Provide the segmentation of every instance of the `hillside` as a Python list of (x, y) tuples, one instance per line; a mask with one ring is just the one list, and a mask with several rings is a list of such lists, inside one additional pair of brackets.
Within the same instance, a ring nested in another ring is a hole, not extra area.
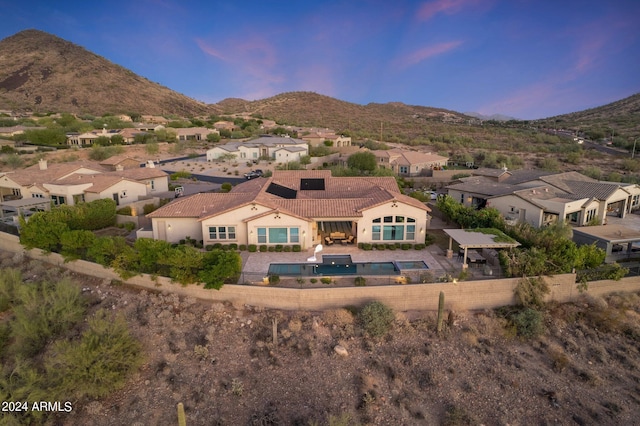
[(84, 113), (95, 114), (136, 112), (142, 114), (192, 116), (214, 112), (210, 107), (148, 80), (77, 45), (47, 33), (36, 30), (26, 30), (0, 41), (0, 109)]
[(250, 102), (237, 99), (226, 99), (216, 104), (225, 114), (244, 113), (258, 114), (266, 118), (270, 118), (284, 124), (317, 127), (327, 127), (342, 131), (360, 132), (377, 135), (382, 131), (384, 135), (402, 134), (409, 138), (413, 138), (434, 133), (434, 127), (450, 126), (457, 124), (466, 124), (471, 118), (456, 112), (442, 109), (420, 106), (412, 106), (397, 102), (381, 104), (373, 103), (361, 105), (348, 102), (311, 92), (288, 92), (264, 99)]
[(627, 138), (635, 138), (640, 136), (640, 93), (639, 93), (618, 101), (598, 107), (568, 114), (548, 118), (537, 122), (549, 127), (566, 128), (575, 130), (602, 134), (602, 137), (610, 137), (612, 133), (616, 136)]

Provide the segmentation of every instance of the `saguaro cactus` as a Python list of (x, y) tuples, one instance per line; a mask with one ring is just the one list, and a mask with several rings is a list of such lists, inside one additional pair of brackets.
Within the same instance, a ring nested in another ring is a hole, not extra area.
[(179, 402), (177, 406), (178, 424), (180, 426), (186, 426), (186, 418), (183, 403)]
[(438, 315), (437, 318), (437, 332), (440, 333), (442, 332), (442, 329), (444, 317), (444, 310), (445, 296), (443, 291), (441, 291), (439, 295)]

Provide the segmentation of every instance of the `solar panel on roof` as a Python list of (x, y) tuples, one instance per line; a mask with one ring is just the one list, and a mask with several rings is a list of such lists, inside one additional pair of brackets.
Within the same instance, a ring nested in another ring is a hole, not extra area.
[(287, 199), (296, 199), (297, 191), (280, 185), (275, 183), (271, 183), (267, 189), (266, 192), (279, 197)]
[(325, 178), (303, 178), (300, 182), (300, 190), (325, 190)]

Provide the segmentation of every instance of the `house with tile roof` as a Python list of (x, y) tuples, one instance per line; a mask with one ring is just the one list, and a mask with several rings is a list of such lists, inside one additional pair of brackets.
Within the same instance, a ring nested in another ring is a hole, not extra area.
[(201, 127), (192, 127), (188, 128), (173, 128), (172, 130), (176, 135), (176, 140), (180, 141), (184, 141), (191, 140), (200, 141), (207, 140), (207, 136), (210, 134), (218, 134), (219, 136), (219, 132), (216, 128), (212, 129)]
[(250, 161), (257, 160), (261, 158), (268, 158), (272, 159), (277, 163), (285, 163), (293, 161), (300, 161), (301, 157), (308, 155), (308, 145), (305, 141), (295, 138), (275, 136), (263, 136), (256, 139), (240, 142), (232, 142), (209, 149), (206, 154), (207, 161), (214, 161), (226, 155), (234, 155), (237, 160), (246, 161)]
[(376, 157), (378, 167), (391, 169), (399, 176), (404, 176), (409, 177), (425, 175), (428, 170), (439, 169), (447, 165), (448, 157), (444, 157), (433, 153), (424, 153), (416, 151), (403, 150), (394, 148), (389, 150), (377, 150), (371, 151)]
[(401, 193), (393, 177), (333, 177), (328, 170), (314, 171), (275, 171), (272, 177), (255, 179), (239, 184), (228, 193), (203, 193), (177, 199), (146, 216), (152, 219), (153, 238), (175, 242), (188, 236), (197, 240), (202, 240), (205, 245), (219, 243), (227, 244), (286, 245), (299, 245), (304, 249), (318, 243), (329, 244), (344, 241), (371, 243), (423, 243), (426, 233), (428, 206)]
[(640, 209), (640, 185), (598, 181), (576, 172), (555, 173), (543, 172), (532, 173), (526, 169), (494, 174), (487, 173), (461, 179), (459, 183), (448, 186), (448, 194), (455, 200), (467, 206), (476, 208), (493, 207), (499, 210), (509, 223), (526, 222), (536, 227), (540, 227), (563, 220), (575, 226), (599, 223), (605, 224), (607, 216), (623, 217), (634, 210)]
[(113, 198), (117, 204), (128, 204), (160, 192), (168, 191), (168, 174), (154, 167), (126, 169), (113, 171), (105, 168), (96, 163), (85, 162), (59, 163), (48, 164), (46, 160), (40, 160), (39, 164), (20, 170), (0, 174), (0, 203), (8, 201), (30, 198), (50, 200), (53, 205), (59, 205), (63, 204), (74, 205), (80, 202), (93, 200), (101, 198)]
[(299, 137), (313, 147), (318, 147), (316, 146), (323, 145), (327, 140), (331, 146), (338, 148), (351, 146), (351, 137), (339, 135), (332, 131), (312, 131)]

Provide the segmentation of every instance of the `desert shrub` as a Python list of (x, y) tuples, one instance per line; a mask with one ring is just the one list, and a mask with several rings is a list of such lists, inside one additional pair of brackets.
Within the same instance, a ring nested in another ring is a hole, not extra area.
[(375, 244), (376, 251), (377, 250), (385, 250), (386, 246), (385, 244)]
[(79, 341), (65, 341), (57, 342), (54, 346), (54, 354), (46, 363), (46, 370), (52, 381), (57, 384), (56, 388), (60, 396), (67, 396), (97, 398), (104, 396), (123, 385), (129, 373), (135, 370), (141, 362), (141, 349), (139, 344), (129, 333), (124, 316), (111, 317), (104, 311), (100, 309), (93, 318), (89, 319), (89, 327), (82, 335)]
[(257, 250), (257, 246), (255, 244), (252, 244), (248, 245), (248, 251), (251, 252), (256, 252)]
[(316, 278), (312, 278), (311, 277), (310, 282), (313, 284), (317, 283), (318, 280)]
[(230, 192), (233, 187), (234, 186), (230, 183), (226, 182), (222, 184), (220, 190), (221, 192), (226, 193)]
[(282, 252), (283, 250), (283, 245), (279, 244), (275, 246), (275, 251), (278, 252)]
[(395, 244), (387, 244), (386, 247), (387, 250), (396, 250), (396, 248), (397, 248)]
[(332, 283), (332, 279), (329, 277), (322, 277), (320, 280), (321, 283), (326, 284), (330, 284)]
[(236, 282), (241, 274), (242, 268), (242, 260), (239, 254), (235, 251), (229, 251), (215, 250), (205, 254), (202, 260), (203, 268), (198, 272), (198, 277), (204, 284), (204, 288), (218, 290), (226, 283)]
[(373, 245), (370, 243), (362, 243), (362, 249), (366, 251), (371, 251), (373, 249)]
[(67, 231), (62, 234), (60, 239), (61, 253), (64, 257), (66, 261), (86, 258), (87, 252), (92, 246), (96, 239), (95, 235), (91, 231), (85, 230), (75, 230), (71, 231)]
[(230, 245), (228, 246), (230, 250), (232, 250), (237, 251), (238, 249), (238, 244), (236, 243), (230, 243), (232, 244), (228, 244)]
[(261, 252), (267, 252), (268, 249), (266, 245), (260, 245), (259, 250)]
[(516, 301), (522, 306), (526, 307), (539, 308), (544, 307), (544, 298), (550, 291), (549, 287), (544, 278), (540, 277), (537, 278), (533, 277), (524, 277), (519, 281), (515, 290)]
[(131, 216), (132, 214), (132, 210), (131, 206), (126, 206), (117, 210), (116, 213), (120, 215), (124, 215)]
[(408, 250), (413, 246), (410, 244), (408, 244), (404, 243), (406, 244), (401, 244), (401, 249), (404, 250)]
[(292, 246), (292, 251), (295, 252), (300, 252), (301, 250), (301, 246), (298, 244), (296, 244)]
[(15, 340), (14, 346), (17, 353), (28, 357), (37, 353), (42, 349), (49, 339), (72, 328), (82, 319), (85, 311), (85, 304), (79, 288), (66, 280), (55, 283), (43, 283), (36, 285), (22, 285), (15, 288), (15, 294), (14, 319), (11, 326), (12, 330), (12, 336)]
[(359, 276), (355, 278), (354, 281), (355, 286), (366, 286), (366, 279), (363, 277)]
[(292, 251), (292, 247), (290, 246), (284, 246), (283, 251), (286, 252), (290, 252)]
[(15, 293), (16, 289), (22, 282), (22, 275), (20, 271), (16, 269), (9, 268), (1, 270), (0, 279), (0, 312), (3, 312), (9, 309), (15, 302)]
[(245, 251), (247, 250), (247, 246), (243, 244), (242, 244), (238, 246), (238, 249), (241, 251)]
[(415, 244), (414, 247), (415, 250), (423, 250), (426, 246), (425, 244), (419, 243), (420, 244)]
[(274, 246), (269, 246), (267, 248), (269, 253), (270, 252), (274, 252), (276, 251), (276, 247)]
[(364, 306), (358, 313), (358, 318), (360, 325), (364, 328), (365, 333), (373, 337), (382, 337), (388, 333), (393, 323), (395, 317), (392, 309), (380, 302), (374, 301)]
[(511, 320), (516, 329), (518, 335), (524, 338), (532, 338), (540, 335), (544, 331), (543, 318), (543, 314), (535, 309), (530, 308), (526, 308), (521, 311), (513, 315), (512, 316)]

